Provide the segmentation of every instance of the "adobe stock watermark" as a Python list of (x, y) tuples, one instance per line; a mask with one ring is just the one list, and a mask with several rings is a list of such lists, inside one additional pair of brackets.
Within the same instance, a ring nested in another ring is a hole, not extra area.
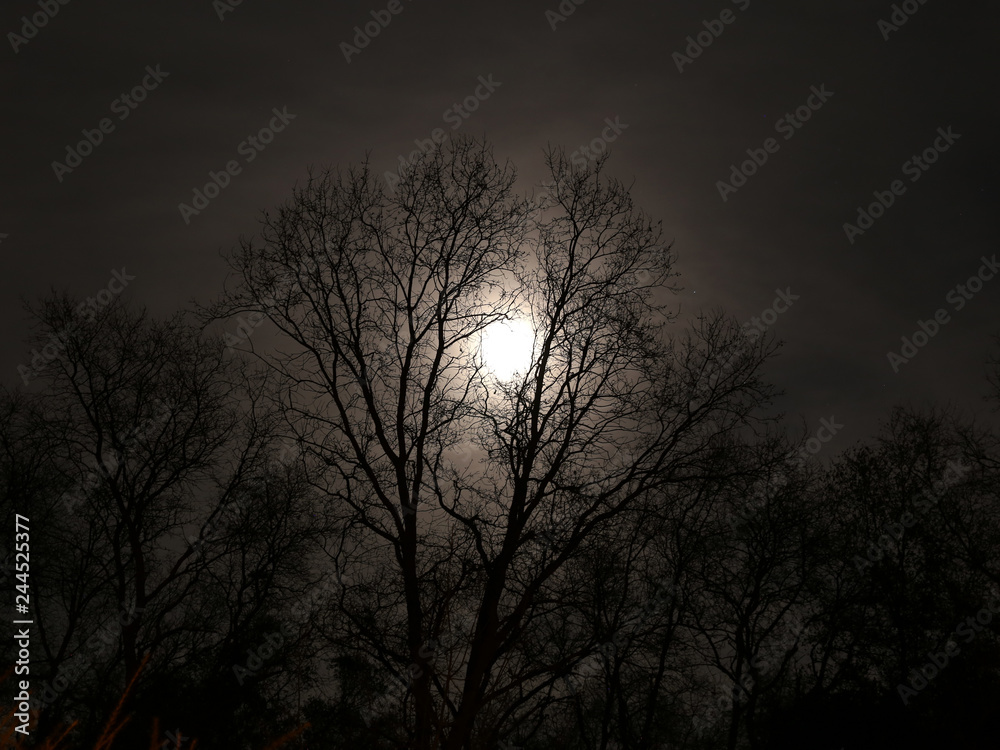
[(884, 533), (867, 547), (864, 558), (856, 554), (853, 561), (859, 574), (864, 574), (866, 570), (882, 559), (886, 553), (894, 552), (898, 544), (905, 534), (906, 529), (912, 528), (918, 522), (920, 517), (939, 503), (943, 493), (949, 488), (960, 482), (971, 467), (963, 465), (961, 461), (949, 460), (942, 476), (929, 487), (910, 497), (915, 511), (906, 511), (901, 514), (897, 521), (886, 525)]
[(213, 8), (221, 22), (225, 19), (226, 14), (233, 12), (236, 8), (242, 4), (243, 0), (213, 0)]
[[(583, 144), (571, 153), (568, 160), (576, 169), (583, 169), (606, 152), (609, 144), (614, 142), (630, 125), (621, 122), (621, 117), (617, 115), (613, 118), (604, 118), (605, 125), (600, 135), (594, 138), (587, 144)], [(560, 182), (567, 176), (567, 172), (557, 176), (555, 180), (543, 180), (540, 184), (542, 191), (540, 197), (534, 199), (534, 211), (548, 207), (553, 196), (558, 193)], [(640, 269), (637, 274), (644, 272)]]
[(692, 728), (696, 737), (701, 737), (724, 716), (735, 709), (745, 698), (749, 698), (756, 681), (749, 670), (727, 688), (728, 682), (718, 686), (719, 691), (715, 699), (710, 702), (706, 710), (693, 719)]
[(570, 16), (574, 14), (577, 8), (585, 3), (587, 0), (562, 0), (555, 10), (546, 10), (544, 15), (552, 31), (556, 31), (558, 24), (567, 21)]
[[(901, 366), (910, 362), (951, 319), (947, 308), (939, 308), (930, 320), (918, 320), (917, 330), (909, 336), (901, 336), (901, 346), (899, 352), (887, 351), (887, 359), (894, 373), (898, 373)], [(994, 278), (1000, 267), (995, 254), (991, 258), (981, 257), (982, 264), (974, 275), (970, 276), (966, 281), (953, 287), (945, 296), (945, 301), (950, 303), (956, 312), (962, 310), (971, 298), (981, 290), (986, 282)]]
[(625, 648), (631, 641), (634, 633), (655, 615), (676, 602), (682, 591), (683, 584), (680, 580), (659, 581), (652, 594), (643, 604), (639, 612), (625, 621), (614, 633), (609, 640), (595, 647), (591, 653), (571, 664), (567, 673), (557, 679), (570, 695), (577, 695), (586, 681), (600, 672), (618, 650)]
[[(820, 419), (820, 426), (813, 435), (809, 437), (795, 453), (788, 454), (788, 460), (793, 464), (800, 467), (805, 466), (809, 457), (818, 454), (846, 425), (837, 422), (835, 416)], [(729, 526), (734, 533), (738, 533), (744, 525), (750, 522), (760, 511), (766, 507), (775, 490), (779, 489), (784, 484), (778, 484), (773, 480), (769, 480), (760, 492), (754, 492), (752, 496), (741, 503), (734, 513), (729, 514), (728, 519)]]
[(767, 329), (777, 321), (779, 315), (785, 312), (793, 305), (796, 300), (800, 299), (800, 295), (791, 293), (789, 286), (784, 289), (775, 289), (776, 296), (769, 307), (762, 311), (759, 316), (754, 316), (741, 325), (748, 339), (753, 341), (760, 337)]
[[(702, 21), (703, 31), (698, 32), (696, 36), (686, 36), (687, 45), (683, 54), (676, 52), (672, 53), (672, 58), (680, 73), (684, 73), (684, 67), (693, 63), (715, 40), (721, 36), (727, 26), (736, 20), (736, 15), (731, 9), (727, 8), (722, 10), (717, 19)], [(744, 12), (750, 5), (751, 0), (731, 0)]]
[(451, 650), (457, 648), (462, 649), (472, 636), (477, 618), (471, 613), (451, 615), (447, 625), (442, 624), (442, 631), (423, 642), (418, 649), (416, 660), (398, 674), (392, 673), (388, 675), (389, 687), (369, 705), (360, 709), (361, 716), (366, 726), (370, 727), (374, 719), (395, 707), (401, 706), (414, 682), (422, 677), (426, 667), (432, 667), (448, 656)]
[[(71, 173), (103, 142), (106, 135), (114, 132), (116, 125), (109, 116), (100, 120), (94, 129), (85, 128), (81, 132), (84, 138), (74, 145), (65, 146), (66, 154), (64, 162), (53, 161), (51, 165), (57, 181), (61, 183), (65, 175)], [(160, 70), (160, 63), (155, 66), (146, 66), (146, 76), (128, 92), (124, 92), (109, 105), (112, 113), (118, 115), (118, 121), (125, 120), (170, 73)]]
[(111, 269), (112, 276), (107, 285), (92, 297), (88, 297), (75, 308), (73, 320), (63, 328), (51, 335), (49, 341), (41, 350), (32, 349), (31, 366), (19, 365), (17, 369), (24, 385), (27, 385), (44, 371), (47, 366), (61, 357), (69, 339), (79, 328), (82, 323), (92, 321), (99, 310), (103, 309), (137, 277), (127, 273), (125, 266), (120, 271)]
[[(164, 738), (159, 745), (160, 750), (177, 750), (186, 747), (184, 743), (193, 738), (184, 735), (179, 728), (176, 727), (172, 730), (165, 730), (163, 734)], [(193, 743), (187, 746), (188, 750), (192, 750), (196, 745)]]
[(120, 630), (134, 622), (144, 610), (143, 606), (132, 605), (127, 611), (123, 609), (114, 620), (108, 620), (81, 645), (80, 649), (69, 654), (68, 658), (60, 664), (51, 681), (43, 681), (41, 688), (32, 692), (30, 704), (32, 710), (41, 711), (55, 702), (77, 678), (93, 669), (93, 662), (104, 657), (109, 651), (117, 647), (120, 636)]
[[(724, 716), (731, 711), (745, 698), (749, 698), (757, 681), (754, 677), (755, 672), (759, 677), (767, 673), (772, 661), (759, 653), (747, 660), (747, 671), (728, 688), (724, 682), (717, 698), (709, 704), (709, 708), (694, 719), (692, 726), (696, 736), (701, 736)], [(774, 633), (779, 635), (776, 643), (771, 644), (771, 650), (780, 654), (788, 653), (797, 648), (799, 643), (809, 634), (810, 628), (799, 615), (793, 612), (787, 612), (776, 625)]]
[(26, 15), (21, 17), (22, 24), (19, 35), (14, 32), (9, 32), (7, 37), (15, 54), (19, 52), (19, 48), (25, 45), (38, 34), (39, 29), (45, 27), (51, 19), (59, 13), (60, 7), (68, 4), (71, 0), (39, 0), (38, 4), (39, 10), (32, 14), (30, 18)]
[(808, 439), (797, 452), (794, 459), (799, 465), (803, 465), (809, 457), (815, 455), (821, 451), (824, 444), (829, 442), (846, 426), (837, 422), (833, 415), (829, 418), (824, 418), (820, 420), (820, 427), (813, 436)]
[[(715, 183), (723, 202), (727, 202), (729, 194), (736, 192), (745, 185), (748, 179), (757, 173), (758, 169), (766, 164), (770, 156), (780, 151), (780, 144), (776, 138), (771, 137), (764, 140), (760, 148), (750, 148), (745, 151), (750, 158), (740, 163), (740, 165), (732, 164), (729, 182), (721, 179)], [(785, 141), (790, 140), (812, 116), (813, 112), (817, 111), (836, 93), (827, 90), (825, 84), (821, 84), (818, 89), (814, 84), (810, 89), (811, 93), (804, 103), (777, 120), (775, 124), (775, 131), (783, 135)]]
[(772, 325), (777, 321), (779, 315), (787, 311), (800, 296), (791, 293), (789, 286), (783, 290), (775, 289), (776, 296), (770, 307), (761, 312), (759, 316), (754, 316), (748, 321), (743, 322), (740, 329), (744, 337), (745, 341), (738, 346), (733, 354), (719, 368), (709, 375), (710, 387), (714, 388), (720, 379), (737, 365), (741, 357), (751, 350), (751, 345)]
[[(267, 311), (280, 310), (279, 300), (291, 294), (296, 288), (300, 288), (310, 278), (310, 274), (320, 273), (318, 263), (314, 261), (304, 261), (297, 267), (294, 277), (286, 280), (276, 286), (274, 292), (259, 303), (264, 309), (248, 313), (247, 317), (238, 316), (235, 332), (224, 332), (224, 342), (229, 352), (233, 352), (243, 343), (247, 342), (264, 322), (268, 320)], [(330, 248), (329, 241), (326, 249)]]
[[(242, 172), (243, 166), (236, 159), (228, 161), (220, 172), (208, 171), (209, 181), (200, 188), (192, 189), (191, 204), (183, 203), (178, 204), (180, 215), (186, 225), (190, 223), (192, 216), (196, 216), (206, 209), (211, 201), (220, 195), (222, 190), (229, 186), (233, 178)], [(268, 124), (261, 128), (256, 135), (250, 135), (236, 147), (237, 153), (244, 156), (244, 163), (249, 164), (274, 141), (275, 134), (283, 131), (297, 116), (288, 112), (287, 104), (282, 109), (272, 108), (273, 115)]]
[(959, 622), (947, 639), (941, 651), (927, 653), (928, 662), (918, 669), (914, 669), (910, 671), (909, 685), (897, 684), (897, 691), (904, 706), (908, 706), (911, 699), (926, 688), (950, 663), (961, 651), (956, 639), (959, 636), (963, 637), (967, 645), (992, 622), (993, 616), (1000, 613), (1000, 598), (995, 598), (976, 613)]
[(925, 4), (928, 0), (905, 0), (900, 4), (893, 4), (891, 7), (893, 11), (888, 20), (880, 19), (877, 23), (877, 27), (882, 34), (884, 40), (887, 41), (891, 33), (899, 31), (901, 26), (905, 25), (910, 18), (917, 13), (921, 6)]
[[(893, 205), (897, 197), (904, 195), (907, 189), (902, 180), (896, 179), (891, 182), (887, 191), (873, 191), (875, 199), (867, 208), (859, 206), (857, 210), (858, 216), (854, 224), (845, 221), (843, 228), (848, 241), (853, 245), (855, 236), (863, 236), (886, 211)], [(930, 167), (937, 162), (941, 154), (949, 150), (962, 135), (951, 132), (953, 127), (949, 125), (946, 130), (943, 126), (937, 129), (938, 137), (920, 155), (915, 154), (901, 166), (904, 175), (909, 176), (911, 184), (917, 182)]]
[(224, 503), (211, 513), (209, 518), (200, 529), (197, 536), (192, 536), (185, 533), (185, 538), (191, 551), (196, 558), (200, 556), (206, 544), (216, 541), (220, 533), (239, 520), (241, 514), (246, 508), (245, 500), (234, 499)]
[(613, 121), (610, 117), (605, 119), (606, 126), (602, 131), (600, 136), (593, 139), (587, 144), (582, 145), (570, 155), (570, 162), (574, 167), (582, 169), (587, 167), (588, 163), (605, 153), (609, 144), (615, 141), (629, 126), (620, 121), (620, 116), (616, 116)]
[[(476, 79), (478, 84), (472, 93), (459, 102), (454, 103), (442, 113), (442, 120), (451, 126), (452, 131), (458, 130), (471, 115), (503, 84), (495, 80), (492, 73), (485, 76), (481, 75)], [(427, 139), (415, 139), (414, 143), (418, 147), (406, 155), (399, 154), (397, 171), (385, 171), (384, 178), (390, 191), (395, 191), (407, 168), (422, 154), (431, 153), (447, 140), (448, 134), (442, 127), (433, 128)]]
[[(393, 707), (402, 705), (408, 692), (415, 681), (424, 675), (424, 665), (415, 661), (409, 665), (405, 672), (406, 678), (395, 675), (390, 675), (390, 687), (369, 706), (362, 708), (360, 712), (366, 727), (371, 727), (373, 720)], [(425, 663), (429, 663), (433, 658), (438, 644), (433, 638), (420, 645), (416, 656)]]
[(95, 461), (91, 470), (72, 490), (63, 493), (60, 498), (68, 515), (72, 515), (78, 505), (84, 501), (92, 490), (100, 484), (102, 477), (107, 477), (119, 467), (126, 458), (127, 451), (139, 441), (148, 438), (158, 426), (166, 424), (177, 410), (179, 405), (171, 401), (163, 401), (156, 399), (160, 409), (159, 415), (149, 417), (126, 433), (122, 438), (120, 448), (106, 451), (102, 456), (99, 463)]
[(390, 0), (385, 9), (369, 11), (372, 19), (366, 22), (363, 27), (359, 26), (354, 27), (353, 45), (345, 41), (340, 43), (339, 48), (349, 65), (352, 61), (352, 57), (360, 54), (363, 49), (367, 48), (373, 39), (379, 36), (384, 29), (389, 26), (395, 16), (401, 14), (405, 8), (400, 0)]
[(232, 664), (232, 670), (238, 684), (242, 687), (246, 679), (253, 676), (261, 670), (266, 662), (279, 653), (282, 646), (292, 641), (297, 634), (291, 622), (286, 621), (281, 623), (279, 630), (265, 635), (263, 643), (258, 644), (257, 648), (246, 649), (247, 657), (244, 664)]
[(315, 612), (329, 604), (328, 600), (355, 583), (352, 577), (338, 574), (335, 582), (327, 580), (317, 587), (311, 588), (305, 596), (299, 599), (286, 611), (286, 615), (296, 624), (301, 624), (307, 621)]

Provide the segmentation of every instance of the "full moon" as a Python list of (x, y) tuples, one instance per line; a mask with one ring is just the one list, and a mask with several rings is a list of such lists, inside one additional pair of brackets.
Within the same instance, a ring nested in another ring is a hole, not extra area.
[(480, 346), (480, 356), (484, 365), (498, 380), (508, 380), (518, 373), (524, 374), (531, 365), (534, 346), (534, 329), (525, 319), (494, 322), (483, 330)]

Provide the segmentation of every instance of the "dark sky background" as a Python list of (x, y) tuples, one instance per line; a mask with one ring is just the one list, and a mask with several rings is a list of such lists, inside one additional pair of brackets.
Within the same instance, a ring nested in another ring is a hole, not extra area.
[[(995, 49), (1000, 11), (996, 3), (928, 1), (886, 40), (876, 24), (894, 13), (890, 2), (779, 2), (714, 0), (668, 3), (587, 0), (553, 28), (546, 16), (559, 2), (466, 3), (401, 0), (402, 11), (348, 63), (339, 47), (389, 2), (283, 3), (245, 0), (222, 17), (211, 0), (141, 3), (70, 1), (14, 53), (10, 35), (0, 51), (4, 82), (3, 110), (2, 311), (1, 369), (4, 383), (20, 383), (16, 365), (30, 361), (22, 302), (64, 287), (87, 297), (106, 287), (115, 268), (136, 276), (125, 294), (162, 315), (219, 293), (227, 272), (219, 253), (256, 228), (256, 213), (285, 201), (310, 164), (350, 164), (372, 149), (373, 167), (382, 174), (436, 129), (489, 137), (499, 157), (514, 160), (527, 187), (543, 178), (542, 150), (548, 142), (574, 150), (600, 136), (607, 117), (628, 125), (613, 144), (609, 173), (634, 183), (634, 197), (675, 242), (684, 314), (721, 305), (741, 321), (770, 308), (779, 287), (800, 297), (770, 330), (787, 344), (767, 373), (787, 394), (777, 405), (813, 432), (831, 415), (845, 426), (829, 448), (836, 451), (868, 436), (893, 403), (952, 403), (969, 412), (985, 411), (985, 364), (1000, 328), (1000, 275), (956, 312), (945, 296), (979, 270), (981, 256), (999, 253), (996, 228), (998, 116)], [(243, 166), (226, 189), (186, 225), (177, 207), (233, 158)], [(943, 307), (952, 320), (896, 374), (886, 355)], [(715, 184), (771, 136), (781, 148), (724, 203)], [(869, 230), (849, 243), (842, 226), (899, 178), (908, 188)], [(106, 116), (115, 127), (78, 167), (58, 181), (51, 166)], [(940, 126), (962, 135), (915, 184), (903, 172), (903, 163), (933, 144)], [(238, 146), (270, 121), (273, 108), (284, 108), (296, 118), (249, 164)], [(788, 141), (775, 132), (777, 120), (806, 102), (813, 85), (834, 93)], [(680, 73), (672, 56), (728, 8), (735, 19)], [(445, 119), (446, 110), (475, 92), (480, 75), (501, 83), (457, 131)], [(122, 121), (111, 105), (156, 66), (169, 75)], [(22, 16), (41, 12), (37, 1), (11, 0), (2, 10), (2, 32), (22, 33)]]

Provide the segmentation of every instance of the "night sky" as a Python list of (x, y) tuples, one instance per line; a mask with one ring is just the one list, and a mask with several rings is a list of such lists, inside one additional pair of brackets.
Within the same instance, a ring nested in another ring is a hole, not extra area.
[[(160, 315), (218, 295), (228, 272), (220, 253), (255, 231), (257, 213), (285, 201), (311, 165), (349, 165), (370, 153), (377, 174), (390, 171), (435, 130), (485, 137), (518, 167), (525, 191), (545, 177), (541, 151), (548, 144), (599, 150), (613, 137), (608, 173), (634, 184), (633, 196), (674, 241), (682, 290), (674, 299), (685, 316), (721, 305), (741, 322), (762, 315), (786, 289), (794, 301), (767, 330), (786, 343), (767, 376), (787, 394), (776, 406), (813, 432), (825, 417), (845, 425), (830, 447), (837, 451), (870, 435), (893, 403), (951, 403), (968, 412), (986, 411), (985, 361), (997, 348), (1000, 277), (963, 287), (999, 250), (996, 231), (998, 128), (995, 50), (1000, 7), (989, 2), (908, 1), (911, 18), (888, 2), (611, 2), (465, 3), (422, 0), (320, 3), (233, 2), (101, 3), (16, 0), (3, 8), (4, 141), (2, 178), (3, 326), (0, 359), (5, 384), (20, 384), (17, 365), (30, 362), (22, 302), (65, 287), (86, 298), (109, 286), (115, 271), (133, 276), (123, 294)], [(887, 357), (943, 309), (948, 321), (895, 373)], [(196, 215), (178, 208), (232, 161), (236, 164), (227, 186)], [(848, 228), (879, 191), (890, 204), (862, 235)], [(78, 161), (67, 152), (103, 123), (100, 143)], [(754, 155), (763, 162), (734, 192), (732, 171)], [(352, 51), (359, 26), (379, 31)]]

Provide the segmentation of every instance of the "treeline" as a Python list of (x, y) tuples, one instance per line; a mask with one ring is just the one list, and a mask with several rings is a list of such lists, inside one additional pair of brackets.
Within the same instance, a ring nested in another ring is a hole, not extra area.
[[(759, 375), (774, 346), (718, 313), (680, 326), (652, 299), (673, 273), (656, 226), (632, 206), (626, 187), (602, 177), (603, 162), (575, 172), (558, 151), (548, 155), (552, 178), (545, 206), (513, 194), (513, 168), (497, 164), (485, 144), (460, 141), (421, 158), (391, 194), (363, 167), (311, 177), (230, 259), (240, 282), (211, 307), (162, 321), (120, 300), (84, 316), (74, 299), (58, 294), (35, 305), (32, 346), (63, 342), (30, 388), (3, 392), (0, 473), (5, 528), (19, 512), (31, 521), (32, 686), (39, 738), (75, 719), (73, 747), (89, 748), (133, 678), (123, 710), (132, 717), (114, 747), (148, 747), (155, 718), (161, 746), (254, 749), (308, 721), (289, 748), (849, 748), (954, 746), (989, 736), (1000, 689), (1000, 446), (996, 432), (950, 410), (896, 408), (874, 438), (844, 450), (789, 439), (782, 425), (760, 416), (773, 392)], [(537, 353), (529, 371), (502, 382), (471, 354), (484, 328), (529, 310)], [(255, 315), (239, 338), (209, 333), (208, 323)], [(4, 590), (14, 596), (12, 553), (5, 558)]]
[[(947, 412), (897, 409), (889, 415), (879, 436), (824, 463), (801, 461), (798, 447), (777, 439), (719, 441), (671, 491), (655, 492), (580, 547), (544, 593), (545, 604), (510, 659), (546, 667), (481, 724), (494, 746), (597, 748), (941, 747), (988, 736), (1000, 686), (1000, 452), (995, 434)], [(141, 746), (156, 716), (165, 739), (198, 737), (202, 747), (249, 748), (309, 720), (302, 747), (393, 747), (405, 741), (413, 665), (400, 662), (390, 669), (337, 642), (338, 601), (364, 583), (365, 571), (339, 572), (327, 553), (336, 534), (301, 452), (275, 416), (280, 391), (217, 340), (178, 320), (162, 322), (116, 304), (86, 328), (48, 372), (44, 394), (5, 393), (1, 436), (4, 518), (19, 512), (32, 520), (33, 704), (42, 711), (38, 734), (77, 718), (79, 747), (88, 747), (146, 655), (122, 746)], [(475, 626), (449, 611), (421, 648), (436, 679), (457, 679)], [(556, 525), (531, 539), (521, 564), (539, 565), (560, 552)], [(55, 331), (73, 302), (53, 298), (42, 308), (41, 321)], [(5, 590), (14, 592), (13, 552), (5, 558)]]

